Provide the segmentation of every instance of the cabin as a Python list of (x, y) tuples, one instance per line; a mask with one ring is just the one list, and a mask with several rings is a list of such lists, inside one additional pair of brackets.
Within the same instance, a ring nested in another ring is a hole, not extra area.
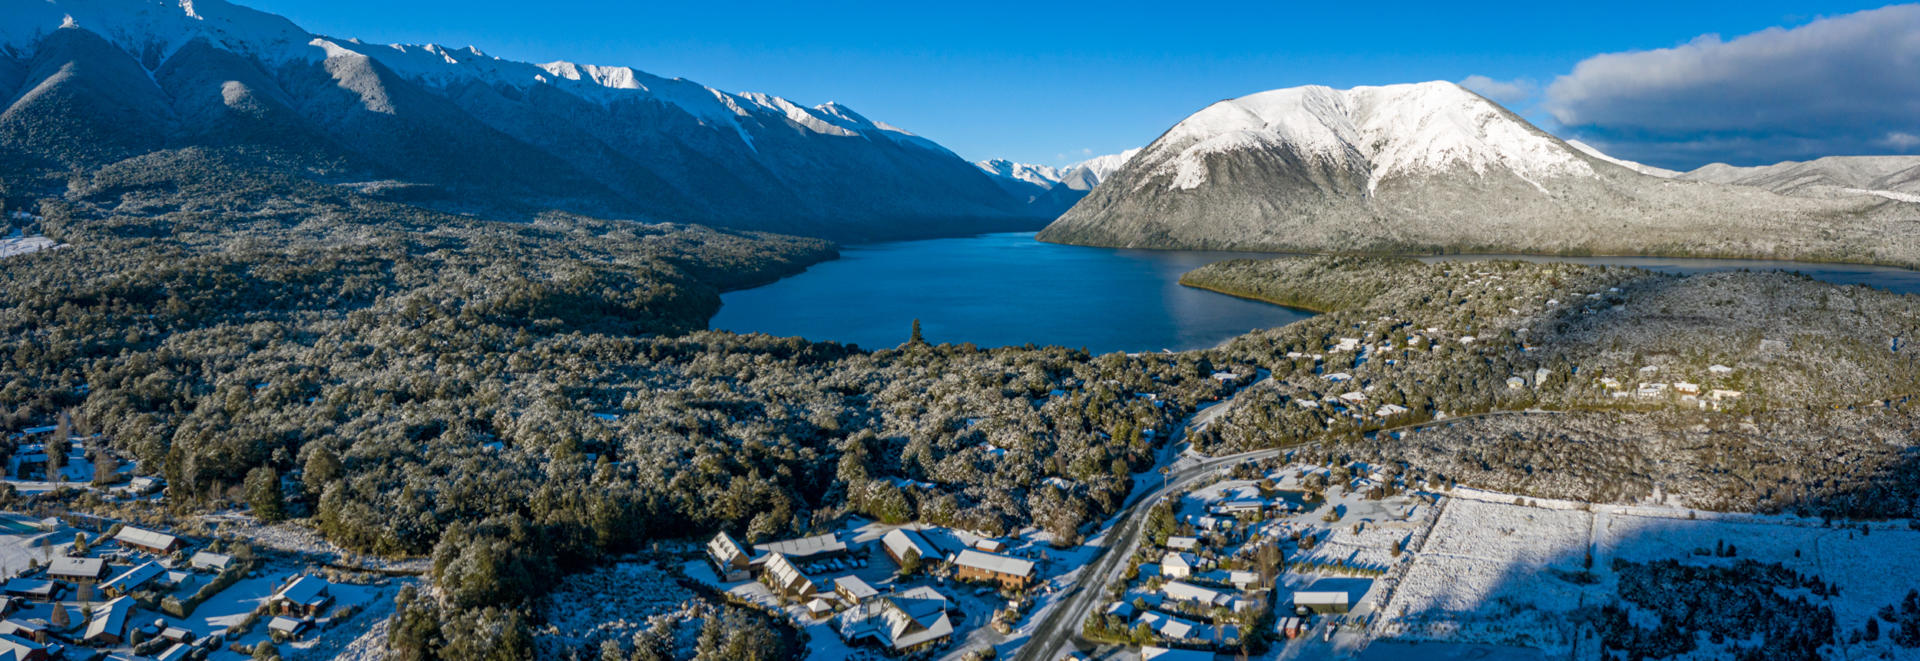
[(857, 576), (849, 575), (833, 579), (835, 595), (844, 603), (850, 606), (856, 606), (878, 595), (878, 591)]
[(334, 601), (329, 592), (329, 584), (323, 579), (312, 576), (303, 575), (296, 577), (268, 599), (268, 603), (272, 611), (284, 615), (296, 615), (306, 617), (315, 617)]
[(717, 534), (706, 546), (706, 555), (720, 580), (729, 582), (750, 580), (751, 576), (751, 558), (741, 545), (724, 531)]
[(186, 661), (193, 650), (192, 645), (177, 642), (155, 657), (155, 661)]
[(4, 590), (8, 596), (37, 601), (53, 601), (62, 593), (62, 586), (55, 581), (23, 578), (16, 578), (8, 581), (5, 585)]
[(52, 626), (44, 620), (36, 619), (29, 620), (13, 619), (8, 619), (0, 622), (0, 635), (11, 635), (26, 639), (43, 644), (47, 643)]
[(110, 597), (117, 597), (142, 588), (167, 572), (159, 563), (150, 561), (129, 569), (115, 576), (101, 586), (103, 593)]
[(974, 540), (972, 547), (978, 550), (990, 553), (1003, 553), (1006, 548), (1006, 544), (1001, 540), (985, 538)]
[(887, 555), (898, 565), (906, 567), (909, 557), (922, 564), (943, 559), (940, 551), (918, 532), (906, 529), (895, 529), (882, 536), (882, 546)]
[(1236, 595), (1179, 581), (1169, 581), (1162, 587), (1162, 591), (1168, 601), (1188, 604), (1204, 609), (1219, 607), (1238, 612), (1250, 609), (1254, 603), (1240, 598)]
[(1301, 591), (1293, 593), (1292, 600), (1294, 609), (1297, 614), (1342, 614), (1350, 611), (1349, 593), (1345, 591)]
[(268, 623), (269, 632), (283, 640), (298, 640), (305, 634), (310, 627), (310, 623), (303, 619), (299, 619), (282, 616), (275, 616)]
[(1211, 507), (1211, 513), (1220, 516), (1245, 517), (1255, 517), (1263, 514), (1266, 504), (1258, 500), (1233, 500), (1219, 503)]
[(14, 635), (0, 634), (0, 658), (9, 658), (15, 661), (46, 661), (51, 658), (47, 646)]
[(946, 598), (930, 588), (922, 587), (874, 599), (841, 614), (836, 629), (844, 640), (851, 644), (867, 644), (877, 646), (895, 655), (911, 654), (937, 646), (953, 639), (954, 627), (948, 613), (949, 603)]
[(1185, 536), (1171, 536), (1167, 538), (1166, 547), (1176, 551), (1192, 551), (1196, 549), (1200, 546), (1200, 541), (1197, 537)]
[(131, 597), (122, 596), (111, 600), (100, 606), (95, 608), (82, 638), (83, 642), (93, 645), (118, 646), (124, 642), (126, 627), (134, 609), (135, 603)]
[(762, 578), (777, 593), (790, 597), (808, 597), (816, 592), (816, 583), (790, 561), (784, 554), (776, 552), (770, 554), (765, 560)]
[(223, 572), (234, 565), (235, 561), (232, 556), (203, 550), (195, 553), (189, 558), (189, 566), (194, 569), (215, 572)]
[(50, 579), (79, 583), (90, 584), (99, 580), (106, 574), (107, 568), (104, 560), (99, 558), (86, 558), (60, 557), (54, 559), (49, 566), (48, 575)]
[(173, 535), (143, 529), (131, 526), (124, 526), (114, 537), (115, 541), (126, 547), (161, 555), (169, 554), (181, 549), (184, 545), (180, 539)]
[(1185, 578), (1190, 576), (1198, 569), (1199, 559), (1191, 553), (1169, 552), (1162, 556), (1160, 566), (1162, 575), (1171, 578)]
[(1035, 566), (1029, 561), (1005, 556), (986, 553), (969, 549), (961, 552), (954, 560), (957, 579), (964, 581), (993, 582), (1007, 589), (1023, 589), (1036, 577)]

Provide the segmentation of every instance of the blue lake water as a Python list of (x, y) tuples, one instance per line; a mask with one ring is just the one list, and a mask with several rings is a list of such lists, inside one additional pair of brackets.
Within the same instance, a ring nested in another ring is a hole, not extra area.
[(1005, 233), (971, 237), (846, 246), (838, 260), (815, 265), (805, 272), (762, 287), (725, 294), (711, 328), (851, 343), (870, 349), (896, 346), (906, 340), (916, 317), (928, 342), (973, 343), (985, 347), (1033, 344), (1086, 348), (1094, 352), (1184, 350), (1210, 347), (1253, 329), (1276, 327), (1312, 316), (1307, 312), (1184, 287), (1177, 282), (1181, 274), (1214, 261), (1271, 254), (1122, 250), (1049, 244), (1035, 241), (1032, 233)]
[[(711, 323), (711, 328), (850, 343), (871, 349), (896, 346), (908, 338), (913, 319), (921, 319), (924, 336), (933, 343), (972, 343), (985, 347), (1032, 344), (1083, 347), (1094, 352), (1184, 350), (1210, 347), (1253, 329), (1277, 327), (1312, 316), (1307, 312), (1184, 287), (1177, 280), (1186, 271), (1223, 259), (1281, 257), (1262, 253), (1123, 250), (1038, 243), (1029, 232), (968, 237), (847, 246), (840, 258), (766, 286), (722, 295), (723, 307)], [(1739, 269), (1796, 271), (1835, 284), (1862, 284), (1900, 293), (1920, 294), (1920, 271), (1883, 267), (1769, 261), (1626, 257), (1561, 257), (1473, 255), (1422, 258), (1428, 260), (1516, 259), (1633, 266), (1656, 271), (1686, 274)]]

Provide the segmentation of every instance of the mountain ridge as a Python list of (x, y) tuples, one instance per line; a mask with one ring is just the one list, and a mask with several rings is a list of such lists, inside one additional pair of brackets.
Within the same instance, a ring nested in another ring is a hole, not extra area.
[(1339, 89), (1307, 87), (1268, 91), (1214, 103), (1176, 124), (1038, 236), (1044, 241), (1132, 248), (1249, 250), (1279, 252), (1426, 254), (1435, 253), (1656, 254), (1674, 256), (1771, 258), (1920, 265), (1920, 240), (1911, 237), (1920, 220), (1915, 207), (1882, 197), (1859, 195), (1812, 197), (1780, 195), (1763, 189), (1661, 178), (1566, 143), (1497, 104), (1450, 82)]
[(549, 209), (854, 239), (933, 235), (1037, 227), (1046, 219), (941, 145), (833, 102), (808, 107), (771, 94), (728, 92), (627, 67), (509, 61), (466, 47), (377, 45), (309, 33), (281, 17), (219, 0), (0, 0), (0, 85), (9, 95), (0, 117), (0, 151), (19, 157), (1, 175), (54, 191), (72, 168), (90, 169), (164, 148), (215, 147), (264, 154), (279, 167), (295, 167), (317, 181), (396, 183), (388, 188), (431, 192), (422, 198), (524, 217)]

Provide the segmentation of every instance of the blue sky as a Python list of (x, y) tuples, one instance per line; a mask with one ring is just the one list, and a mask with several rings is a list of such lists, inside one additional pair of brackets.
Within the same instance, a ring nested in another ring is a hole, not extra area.
[[(808, 105), (833, 101), (939, 141), (969, 160), (999, 157), (1055, 165), (1146, 144), (1179, 119), (1215, 100), (1268, 89), (1313, 83), (1340, 87), (1480, 76), (1523, 83), (1509, 105), (1554, 133), (1580, 133), (1630, 156), (1673, 167), (1772, 157), (1772, 151), (1742, 152), (1735, 146), (1674, 151), (1670, 143), (1718, 130), (1710, 124), (1654, 136), (1634, 121), (1570, 128), (1559, 124), (1544, 97), (1549, 84), (1596, 54), (1676, 47), (1712, 33), (1728, 39), (1773, 27), (1791, 28), (1881, 4), (1784, 2), (1488, 3), (1467, 10), (1450, 3), (1184, 3), (1006, 3), (674, 2), (431, 0), (239, 0), (244, 4), (286, 16), (313, 32), (372, 41), (471, 45), (506, 59), (630, 65), (660, 75), (684, 77), (726, 90), (770, 92)], [(1583, 104), (1608, 93), (1589, 86)]]

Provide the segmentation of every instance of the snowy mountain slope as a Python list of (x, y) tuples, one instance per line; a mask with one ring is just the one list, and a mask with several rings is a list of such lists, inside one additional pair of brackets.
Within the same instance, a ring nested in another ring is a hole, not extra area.
[(1035, 224), (1040, 215), (942, 146), (834, 103), (807, 106), (766, 94), (731, 93), (626, 68), (558, 62), (535, 64), (498, 59), (473, 48), (369, 44), (308, 33), (280, 17), (217, 0), (0, 0), (0, 85), (8, 97), (0, 123), (0, 149), (49, 177), (70, 167), (95, 167), (157, 149), (203, 146), (270, 152), (277, 163), (298, 162), (316, 177), (332, 180), (389, 180), (426, 185), (473, 204), (625, 215), (847, 237), (941, 233)]
[(1789, 161), (1767, 166), (1739, 167), (1715, 163), (1678, 175), (1679, 179), (1759, 187), (1779, 193), (1798, 195), (1830, 195), (1836, 193), (1869, 194), (1896, 199), (1920, 197), (1920, 156), (1832, 156), (1804, 162)]
[(1920, 263), (1920, 207), (1865, 195), (1819, 199), (1784, 196), (1753, 188), (1669, 180), (1563, 142), (1488, 100), (1450, 82), (1339, 89), (1308, 87), (1277, 90), (1214, 103), (1173, 126), (1040, 234), (1042, 240), (1106, 246), (1318, 252), (1513, 252), (1767, 256)]
[(1646, 175), (1664, 178), (1674, 178), (1681, 174), (1676, 171), (1650, 166), (1636, 162), (1618, 158), (1608, 155), (1588, 144), (1578, 140), (1566, 140), (1568, 145), (1588, 155), (1635, 171)]
[(1098, 156), (1062, 169), (1060, 181), (1072, 189), (1087, 191), (1109, 177), (1144, 148), (1133, 148), (1117, 154)]

